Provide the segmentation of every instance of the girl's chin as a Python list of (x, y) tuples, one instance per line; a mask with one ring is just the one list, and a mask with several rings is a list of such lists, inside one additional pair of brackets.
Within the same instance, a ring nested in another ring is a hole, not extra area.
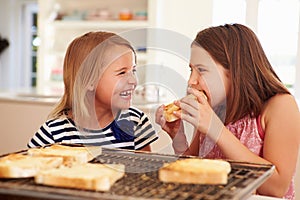
[(120, 101), (115, 103), (114, 102), (113, 107), (116, 109), (128, 109), (131, 105), (131, 101)]
[(132, 105), (130, 104), (126, 105), (123, 105), (118, 108), (122, 109), (127, 109)]
[(126, 109), (130, 107), (132, 103), (132, 99), (131, 96), (125, 97), (121, 97), (119, 96), (112, 99), (112, 106), (117, 109)]

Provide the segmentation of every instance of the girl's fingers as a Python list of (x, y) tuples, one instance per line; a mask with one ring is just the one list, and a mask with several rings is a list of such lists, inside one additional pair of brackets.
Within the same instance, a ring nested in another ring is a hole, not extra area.
[(161, 125), (161, 123), (162, 123), (164, 119), (163, 115), (163, 111), (165, 106), (163, 105), (162, 105), (156, 110), (155, 117), (155, 121), (156, 123)]
[(198, 118), (190, 114), (186, 113), (182, 113), (181, 118), (183, 120), (191, 124), (195, 127), (197, 127), (198, 119)]
[(199, 102), (193, 99), (183, 99), (180, 103), (180, 108), (181, 106), (182, 113), (186, 114), (187, 112), (187, 114), (195, 116), (199, 111)]
[(207, 104), (208, 103), (207, 96), (203, 93), (205, 92), (199, 91), (197, 92), (199, 93), (197, 97), (197, 98), (199, 102), (199, 103), (203, 104)]
[(204, 92), (202, 91), (197, 90), (192, 88), (188, 88), (187, 91), (189, 94), (192, 94), (197, 97), (198, 102), (202, 104), (208, 104), (208, 98)]
[(193, 98), (189, 97), (185, 97), (181, 99), (180, 104), (181, 102), (180, 107), (182, 107), (183, 110), (188, 110), (189, 108), (190, 107), (196, 109), (198, 109), (199, 106), (199, 102)]

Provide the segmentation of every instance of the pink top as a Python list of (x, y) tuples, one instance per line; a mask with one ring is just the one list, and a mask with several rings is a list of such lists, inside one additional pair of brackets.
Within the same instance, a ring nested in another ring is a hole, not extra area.
[[(239, 120), (234, 123), (231, 123), (226, 126), (241, 142), (243, 144), (251, 151), (262, 158), (263, 152), (264, 134), (265, 134), (261, 126), (261, 117), (255, 118), (251, 118), (248, 116)], [(220, 149), (215, 145), (207, 138), (202, 138), (202, 141), (207, 144), (201, 146), (199, 154), (208, 158), (221, 158), (225, 159), (226, 158), (222, 153)], [(289, 199), (295, 199), (294, 180), (294, 176), (288, 190), (284, 198)]]

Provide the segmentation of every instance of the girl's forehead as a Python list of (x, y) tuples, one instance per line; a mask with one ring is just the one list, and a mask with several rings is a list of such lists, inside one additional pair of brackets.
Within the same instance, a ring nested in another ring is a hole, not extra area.
[(133, 55), (133, 51), (128, 47), (123, 45), (114, 45), (112, 46), (106, 50), (104, 58), (105, 59), (105, 63), (107, 63), (108, 64), (113, 62), (122, 56), (128, 54), (128, 53), (132, 53)]
[(200, 46), (194, 45), (192, 45), (191, 49), (191, 53), (190, 62), (192, 65), (196, 65), (200, 64), (205, 65), (211, 65), (209, 64), (214, 63), (214, 61), (212, 57), (210, 55), (205, 49)]

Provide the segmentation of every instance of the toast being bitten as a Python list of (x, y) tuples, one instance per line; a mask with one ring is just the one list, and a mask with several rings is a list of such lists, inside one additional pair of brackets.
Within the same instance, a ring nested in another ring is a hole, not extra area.
[(115, 182), (124, 176), (125, 166), (121, 164), (106, 164), (108, 165), (100, 164), (95, 164), (88, 163), (69, 167), (62, 167), (58, 169), (49, 170), (47, 171), (43, 171), (35, 176), (35, 182), (39, 184), (61, 187), (81, 189), (100, 191), (108, 191)]
[(19, 178), (32, 177), (36, 175), (39, 171), (58, 167), (63, 163), (63, 159), (60, 157), (32, 157), (27, 155), (17, 154), (11, 154), (0, 159), (0, 178)]
[(100, 147), (76, 146), (71, 146), (56, 144), (55, 144), (48, 147), (36, 148), (28, 149), (28, 154), (32, 156), (43, 156), (47, 157), (58, 156), (63, 158), (63, 164), (67, 166), (72, 166), (70, 165), (77, 164), (86, 163), (91, 160), (92, 160), (95, 155), (97, 155), (101, 154), (101, 149)]
[[(165, 118), (167, 122), (172, 122), (178, 120), (179, 118), (172, 113), (175, 111), (180, 111), (181, 109), (181, 108), (177, 106), (173, 103), (171, 103), (165, 106), (163, 114), (164, 114), (164, 118)], [(193, 99), (197, 100), (197, 97), (193, 96), (195, 95), (190, 94), (186, 96), (189, 98), (193, 98)], [(206, 97), (205, 94), (204, 96)]]
[(228, 179), (228, 175), (231, 170), (231, 167), (229, 162), (222, 160), (203, 159), (193, 158), (178, 160), (174, 162), (166, 164), (161, 168), (159, 170), (159, 179), (164, 182), (171, 182), (187, 184), (226, 184)]

